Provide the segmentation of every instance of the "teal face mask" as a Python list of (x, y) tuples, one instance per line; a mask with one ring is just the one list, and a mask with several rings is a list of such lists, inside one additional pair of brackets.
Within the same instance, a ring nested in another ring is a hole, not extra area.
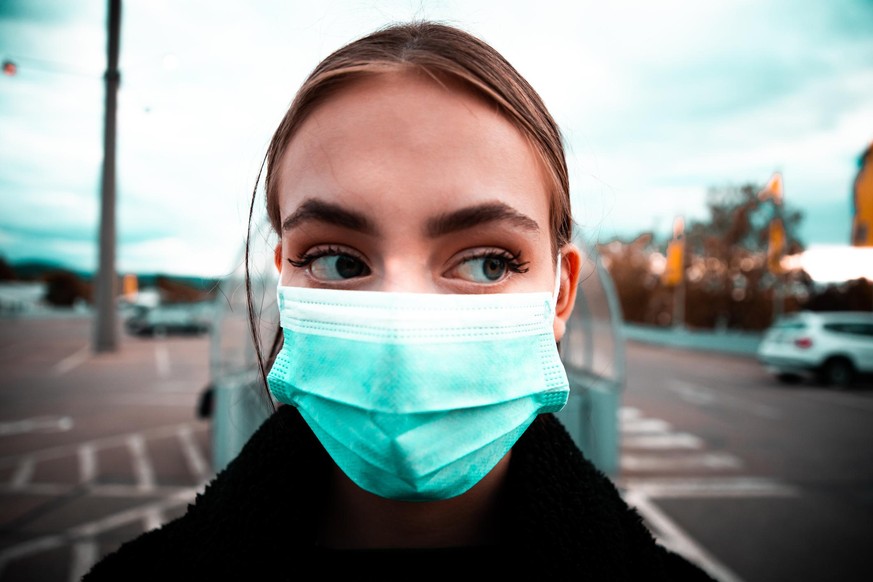
[(361, 488), (385, 498), (420, 501), (452, 498), (467, 491), (494, 467), (539, 413), (558, 411), (566, 404), (569, 392), (567, 377), (556, 347), (553, 333), (554, 299), (549, 293), (511, 293), (456, 295), (330, 290), (279, 286), (278, 299), (285, 342), (268, 376), (269, 390), (278, 401), (295, 406), (338, 466)]

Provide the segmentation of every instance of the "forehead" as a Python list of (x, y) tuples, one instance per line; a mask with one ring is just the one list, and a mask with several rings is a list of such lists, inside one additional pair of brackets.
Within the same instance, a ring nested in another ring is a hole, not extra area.
[(383, 201), (386, 196), (400, 209), (404, 201), (415, 200), (422, 209), (439, 210), (436, 206), (493, 201), (505, 202), (536, 219), (544, 230), (548, 231), (548, 186), (542, 163), (531, 144), (494, 104), (457, 81), (435, 79), (418, 71), (395, 71), (373, 75), (353, 81), (316, 107), (300, 125), (279, 161), (277, 189), (281, 216), (287, 216), (305, 198), (314, 196), (339, 198), (341, 202), (365, 206), (370, 198)]

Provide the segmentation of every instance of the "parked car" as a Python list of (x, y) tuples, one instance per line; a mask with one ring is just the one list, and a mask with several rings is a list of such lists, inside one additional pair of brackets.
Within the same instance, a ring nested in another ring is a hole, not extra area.
[(782, 317), (767, 330), (757, 351), (758, 360), (782, 382), (793, 382), (812, 377), (828, 385), (845, 388), (851, 386), (860, 376), (873, 374), (873, 312), (815, 312), (803, 311)]
[(211, 327), (211, 312), (202, 305), (198, 304), (170, 304), (151, 307), (137, 306), (125, 322), (126, 329), (130, 334), (140, 336), (171, 335), (198, 335), (208, 332)]

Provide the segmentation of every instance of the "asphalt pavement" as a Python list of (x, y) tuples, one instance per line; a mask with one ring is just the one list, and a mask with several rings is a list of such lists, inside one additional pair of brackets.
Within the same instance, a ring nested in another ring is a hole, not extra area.
[(97, 354), (91, 349), (92, 321), (82, 315), (0, 320), (0, 542), (0, 581), (22, 580), (63, 581), (78, 580), (96, 561), (128, 539), (181, 515), (200, 489), (212, 476), (209, 423), (196, 415), (199, 397), (209, 378), (209, 336), (134, 338), (119, 330), (119, 346), (115, 352)]

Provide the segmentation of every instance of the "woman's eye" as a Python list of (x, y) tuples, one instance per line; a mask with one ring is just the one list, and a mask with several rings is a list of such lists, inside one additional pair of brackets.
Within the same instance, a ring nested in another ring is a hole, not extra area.
[(325, 248), (304, 253), (296, 259), (288, 258), (287, 262), (296, 268), (307, 270), (313, 278), (322, 281), (342, 281), (369, 275), (371, 271), (364, 260), (350, 253), (331, 248)]
[(359, 258), (346, 254), (335, 254), (318, 257), (312, 260), (309, 267), (311, 273), (316, 279), (327, 281), (337, 281), (366, 276), (371, 273), (369, 267)]
[(478, 283), (493, 283), (498, 281), (505, 277), (509, 268), (509, 259), (498, 256), (484, 256), (467, 259), (456, 268), (456, 274), (461, 278)]

